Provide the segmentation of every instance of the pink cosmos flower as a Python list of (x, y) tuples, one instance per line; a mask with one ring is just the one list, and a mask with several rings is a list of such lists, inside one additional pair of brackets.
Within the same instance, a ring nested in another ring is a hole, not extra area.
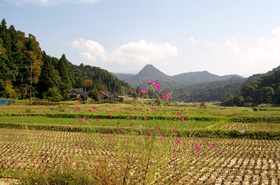
[(181, 140), (176, 138), (176, 140), (179, 144)]
[(154, 166), (156, 166), (156, 164), (151, 164)]
[(170, 100), (173, 98), (169, 97), (167, 98)]
[(157, 85), (156, 87), (158, 91), (159, 89), (160, 91), (161, 87)]
[(127, 118), (128, 121), (128, 119), (132, 119), (131, 115), (130, 117), (129, 115)]
[(159, 133), (159, 137), (162, 137), (162, 133), (160, 131)]
[(152, 134), (147, 133), (147, 136), (150, 136)]
[(159, 126), (157, 129), (158, 130), (160, 130)]
[(215, 148), (213, 144), (210, 144), (210, 147)]
[(164, 157), (164, 155), (161, 155), (161, 157)]
[(108, 118), (112, 118), (112, 115), (111, 114), (107, 115), (110, 117)]
[(85, 118), (86, 121), (91, 121), (87, 118)]
[(165, 99), (167, 99), (167, 98), (166, 94), (165, 94), (161, 96)]
[(145, 89), (141, 89), (141, 92), (145, 94), (146, 92), (146, 90)]
[(144, 96), (141, 96), (141, 98), (144, 98)]
[(220, 152), (216, 149), (215, 151), (219, 154)]
[(89, 109), (89, 113), (90, 112), (93, 110)]
[(150, 107), (150, 109), (155, 110), (157, 109), (154, 107)]
[(175, 130), (176, 129), (172, 129), (173, 133)]
[(148, 130), (151, 131), (152, 131), (152, 129)]
[(96, 109), (97, 107), (92, 106), (93, 109)]
[(147, 116), (143, 116), (145, 120), (146, 118), (147, 120)]
[(177, 150), (173, 149), (174, 152)]
[(195, 183), (197, 183), (197, 181), (195, 180), (192, 181)]
[(194, 148), (198, 151), (200, 151), (200, 148), (197, 146)]
[(184, 118), (182, 116), (181, 121), (184, 122), (185, 122)]
[(78, 146), (78, 143), (76, 143), (75, 146)]
[(54, 166), (59, 166), (56, 164), (54, 164)]
[(153, 83), (149, 82), (148, 85), (151, 85)]
[(99, 121), (98, 117), (97, 119), (96, 117), (96, 121)]
[(115, 128), (120, 131), (120, 127)]
[(181, 113), (179, 112), (176, 113), (179, 115), (181, 115)]
[(196, 156), (195, 152), (192, 153)]
[(157, 86), (158, 84), (157, 80), (156, 82), (155, 80), (153, 83), (154, 86)]
[(77, 110), (80, 110), (80, 107), (76, 107)]
[(82, 123), (82, 120), (80, 119), (77, 120), (81, 123)]
[(186, 96), (189, 96), (188, 92), (187, 94), (186, 92)]

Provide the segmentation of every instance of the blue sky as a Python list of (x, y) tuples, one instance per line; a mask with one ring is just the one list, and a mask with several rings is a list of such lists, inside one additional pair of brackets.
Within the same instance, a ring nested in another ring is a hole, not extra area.
[(78, 65), (82, 63), (100, 67), (112, 72), (136, 73), (147, 64), (152, 64), (160, 70), (169, 75), (186, 72), (206, 70), (217, 75), (236, 74), (244, 76), (266, 72), (280, 65), (280, 0), (274, 0), (150, 0), (0, 0), (0, 19), (5, 18), (8, 26), (13, 24), (16, 29), (35, 35), (41, 47), (47, 54), (60, 58), (63, 52), (70, 62)]

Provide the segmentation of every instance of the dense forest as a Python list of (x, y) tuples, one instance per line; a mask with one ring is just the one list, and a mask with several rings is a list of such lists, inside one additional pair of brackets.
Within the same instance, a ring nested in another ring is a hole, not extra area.
[(62, 54), (60, 59), (50, 56), (44, 51), (40, 47), (39, 43), (34, 35), (30, 34), (26, 37), (24, 32), (17, 30), (12, 24), (8, 29), (7, 27), (5, 19), (3, 19), (0, 26), (0, 97), (9, 98), (15, 98), (22, 99), (29, 98), (31, 88), (32, 97), (47, 99), (52, 101), (67, 100), (69, 99), (69, 92), (74, 88), (83, 88), (86, 86), (86, 91), (93, 95), (100, 91), (104, 91), (120, 95), (132, 93), (134, 91), (128, 84), (123, 81), (121, 81), (109, 72), (98, 67), (94, 67), (82, 64), (78, 66), (74, 65), (67, 60), (65, 54)]
[(239, 94), (233, 95), (230, 96), (225, 99), (222, 104), (224, 105), (231, 106), (235, 105), (236, 106), (255, 106), (259, 104), (265, 103), (269, 103), (280, 104), (280, 67), (276, 68), (269, 72), (265, 74), (261, 75), (262, 74), (254, 75), (251, 77), (244, 83), (242, 88)]

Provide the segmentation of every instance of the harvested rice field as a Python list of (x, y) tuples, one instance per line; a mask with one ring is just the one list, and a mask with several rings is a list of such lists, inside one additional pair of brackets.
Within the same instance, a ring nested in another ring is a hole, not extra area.
[[(55, 173), (56, 178), (61, 177), (64, 184), (71, 184), (71, 178), (76, 182), (80, 182), (98, 184), (231, 184), (246, 184), (250, 185), (255, 184), (280, 184), (280, 140), (258, 140), (231, 138), (232, 139), (221, 138), (167, 137), (161, 136), (160, 129), (151, 131), (145, 135), (136, 135), (106, 134), (52, 131), (35, 130), (13, 129), (0, 129), (0, 165), (1, 169), (0, 174), (2, 179), (10, 179), (9, 183), (18, 184), (34, 183), (41, 184), (48, 184), (43, 181), (52, 178)], [(30, 181), (26, 181), (26, 176), (30, 180), (35, 173), (38, 177)]]

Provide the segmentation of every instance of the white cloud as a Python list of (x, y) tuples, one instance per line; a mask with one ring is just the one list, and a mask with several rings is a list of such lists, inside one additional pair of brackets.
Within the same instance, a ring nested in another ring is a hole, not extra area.
[(163, 44), (155, 43), (149, 43), (143, 40), (136, 42), (130, 42), (127, 44), (122, 45), (113, 51), (111, 52), (106, 51), (103, 46), (97, 42), (90, 40), (86, 40), (82, 38), (72, 41), (71, 45), (80, 51), (80, 57), (85, 59), (96, 63), (105, 65), (112, 64), (119, 67), (124, 66), (141, 66), (148, 63), (158, 59), (162, 59), (169, 56), (175, 56), (178, 54), (177, 47), (168, 43), (161, 43)]
[(219, 49), (220, 51), (222, 47), (218, 44), (213, 42), (210, 42), (204, 39), (198, 38), (200, 39), (196, 39), (192, 37), (188, 39), (194, 44), (200, 47), (204, 48), (209, 51), (211, 52), (215, 52), (214, 53), (219, 51)]
[(226, 45), (230, 50), (233, 53), (240, 58), (244, 60), (250, 60), (252, 64), (253, 63), (261, 60), (263, 61), (267, 61), (268, 59), (273, 60), (280, 60), (280, 26), (272, 30), (274, 37), (270, 38), (259, 38), (258, 40), (257, 47), (242, 47), (242, 45), (238, 44), (236, 39), (232, 39), (231, 41), (226, 41)]
[(94, 3), (98, 1), (99, 0), (7, 0), (5, 1), (11, 2), (17, 5), (22, 5), (29, 4), (36, 5), (47, 6), (51, 6), (59, 4), (67, 3), (76, 4), (81, 4)]
[(226, 41), (225, 44), (234, 55), (238, 56), (242, 54), (242, 52), (238, 43), (237, 44), (237, 40), (234, 38), (230, 41)]

